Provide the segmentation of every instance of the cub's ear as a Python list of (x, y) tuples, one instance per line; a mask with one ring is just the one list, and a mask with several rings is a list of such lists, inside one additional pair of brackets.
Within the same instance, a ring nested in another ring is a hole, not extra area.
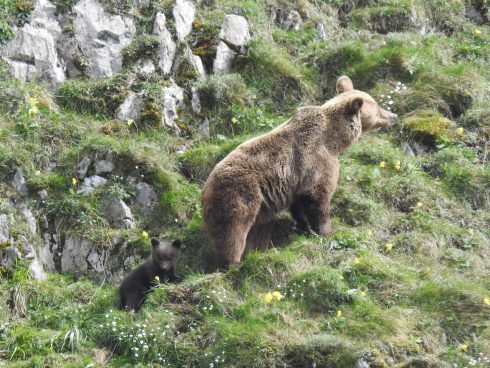
[(160, 244), (160, 242), (157, 238), (153, 237), (152, 239), (151, 237), (151, 243), (154, 249), (156, 247)]
[(175, 240), (172, 244), (172, 246), (178, 249), (180, 249), (181, 245), (181, 240)]
[(340, 76), (336, 83), (336, 93), (339, 94), (353, 90), (353, 84), (350, 78), (346, 76)]
[(348, 102), (347, 107), (347, 112), (349, 116), (353, 116), (358, 114), (363, 105), (364, 100), (360, 97), (357, 97)]

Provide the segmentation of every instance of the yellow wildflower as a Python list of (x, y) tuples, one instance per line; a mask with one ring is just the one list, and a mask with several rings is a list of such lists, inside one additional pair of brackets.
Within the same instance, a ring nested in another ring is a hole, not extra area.
[(385, 247), (386, 247), (386, 249), (388, 252), (392, 250), (393, 246), (393, 244), (391, 243), (387, 243)]
[(337, 318), (340, 318), (342, 315), (342, 311), (341, 310), (337, 310), (336, 314)]
[(361, 297), (366, 297), (367, 293), (365, 291), (361, 291), (360, 294)]
[(356, 265), (360, 263), (360, 260), (357, 256), (354, 260), (354, 264), (356, 264)]
[(127, 119), (127, 124), (129, 128), (132, 124), (134, 124), (134, 120), (132, 119)]
[(469, 235), (473, 235), (474, 234), (474, 230), (471, 228), (469, 228), (468, 231)]
[(480, 35), (481, 33), (482, 32), (478, 29), (477, 29), (474, 31), (475, 35)]
[(371, 237), (372, 235), (372, 230), (370, 229), (368, 229), (367, 232), (368, 237)]
[(273, 294), (270, 292), (266, 293), (263, 297), (263, 302), (268, 303), (270, 303), (273, 299)]
[(345, 280), (344, 279), (343, 275), (339, 275), (338, 279), (339, 277), (339, 280), (343, 281), (341, 280)]
[(398, 160), (397, 160), (394, 167), (395, 167), (396, 170), (400, 170), (401, 168), (401, 162)]
[(29, 116), (33, 116), (38, 114), (39, 112), (38, 108), (36, 106), (32, 106), (28, 111)]
[(381, 168), (385, 168), (386, 164), (385, 161), (381, 161), (379, 164), (380, 169)]
[(29, 98), (28, 102), (30, 106), (34, 106), (38, 104), (39, 102), (40, 101), (36, 98), (34, 97), (30, 97), (32, 98)]
[(234, 116), (231, 120), (231, 121), (233, 124), (237, 124), (238, 123), (238, 119), (235, 117)]
[(483, 299), (483, 303), (486, 305), (490, 305), (490, 298), (486, 297)]
[(282, 294), (278, 291), (274, 291), (273, 293), (272, 291), (272, 295), (275, 300), (279, 301), (283, 298)]
[(459, 349), (464, 352), (465, 351), (468, 349), (468, 345), (465, 343), (463, 343), (459, 345)]
[(158, 275), (154, 277), (154, 281), (155, 280), (158, 282), (160, 282), (160, 279)]
[(460, 127), (456, 129), (456, 133), (459, 135), (462, 135), (464, 132), (464, 128), (462, 127)]
[(421, 208), (423, 205), (423, 203), (421, 202), (417, 202), (416, 204), (416, 208)]
[(147, 239), (149, 236), (148, 232), (144, 231), (143, 230), (141, 234), (144, 239)]
[(71, 181), (72, 185), (75, 186), (77, 185), (77, 179), (76, 178), (72, 178)]

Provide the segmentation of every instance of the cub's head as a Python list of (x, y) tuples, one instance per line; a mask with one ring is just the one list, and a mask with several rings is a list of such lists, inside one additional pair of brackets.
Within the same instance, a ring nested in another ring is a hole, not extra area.
[(175, 265), (177, 260), (180, 255), (181, 240), (176, 240), (172, 243), (164, 242), (159, 240), (155, 238), (151, 238), (152, 249), (152, 257), (153, 261), (161, 271), (168, 271)]
[(337, 80), (336, 87), (337, 96), (335, 99), (344, 102), (348, 113), (352, 116), (353, 119), (359, 119), (362, 127), (362, 132), (375, 129), (390, 127), (396, 123), (397, 115), (389, 111), (382, 109), (370, 95), (362, 91), (354, 90), (352, 80), (346, 76), (342, 76)]

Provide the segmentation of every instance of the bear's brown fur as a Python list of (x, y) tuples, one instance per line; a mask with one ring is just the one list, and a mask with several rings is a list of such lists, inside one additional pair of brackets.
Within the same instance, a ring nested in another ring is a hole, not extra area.
[(336, 188), (339, 175), (339, 155), (360, 137), (363, 131), (394, 125), (396, 115), (380, 108), (373, 98), (366, 93), (353, 89), (351, 80), (344, 75), (337, 82), (338, 95), (321, 106), (309, 106), (300, 108), (292, 118), (269, 132), (241, 144), (215, 167), (205, 183), (202, 194), (203, 215), (206, 230), (214, 246), (219, 267), (224, 268), (238, 264), (247, 246), (264, 246), (268, 240), (265, 235), (278, 211), (290, 210), (299, 230), (324, 235), (331, 231), (329, 216), (329, 202)]
[(163, 242), (155, 238), (151, 238), (152, 248), (152, 257), (145, 262), (124, 278), (119, 289), (121, 307), (128, 310), (138, 311), (145, 300), (147, 295), (151, 288), (159, 283), (168, 281), (172, 282), (180, 280), (180, 277), (175, 274), (175, 266), (180, 254), (181, 241), (176, 239), (173, 243)]

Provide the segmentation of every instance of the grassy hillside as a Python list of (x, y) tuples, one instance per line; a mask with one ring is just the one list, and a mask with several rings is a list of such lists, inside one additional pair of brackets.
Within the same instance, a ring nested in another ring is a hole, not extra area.
[[(488, 160), (490, 125), (490, 4), (483, 0), (424, 1), (296, 0), (201, 1), (188, 43), (196, 55), (202, 56), (205, 66), (211, 66), (223, 15), (238, 12), (248, 18), (253, 35), (246, 52), (235, 61), (232, 73), (199, 81), (183, 67), (175, 79), (188, 93), (194, 84), (201, 93), (203, 110), (198, 116), (184, 108), (177, 123), (185, 134), (181, 138), (154, 123), (162, 118), (150, 102), (136, 122), (117, 122), (112, 116), (130, 90), (154, 97), (169, 82), (163, 78), (135, 79), (131, 67), (135, 53), (155, 57), (150, 32), (156, 12), (171, 9), (172, 0), (152, 0), (149, 7), (135, 12), (139, 35), (125, 51), (125, 68), (119, 77), (95, 81), (83, 78), (66, 82), (55, 94), (34, 83), (22, 85), (9, 77), (3, 64), (0, 73), (0, 214), (16, 217), (14, 202), (23, 201), (57, 230), (85, 237), (102, 249), (110, 249), (116, 236), (128, 240), (133, 247), (148, 252), (151, 247), (146, 233), (168, 239), (183, 238), (185, 246), (178, 270), (185, 278), (181, 284), (157, 286), (138, 315), (117, 310), (117, 285), (52, 273), (46, 281), (31, 280), (24, 262), (18, 262), (13, 271), (0, 269), (0, 366), (11, 367), (422, 367), (490, 367), (490, 168)], [(399, 125), (388, 131), (369, 132), (341, 158), (341, 179), (332, 204), (334, 234), (324, 237), (294, 235), (288, 231), (288, 244), (248, 254), (239, 268), (214, 274), (212, 250), (201, 229), (200, 188), (215, 164), (237, 145), (285, 121), (299, 106), (322, 103), (334, 95), (336, 77), (349, 74), (356, 88), (370, 93), (380, 104), (399, 114)], [(128, 177), (142, 177), (156, 188), (159, 201), (152, 216), (135, 215), (135, 229), (112, 229), (101, 208), (101, 199), (108, 194), (133, 203), (135, 194), (127, 184)], [(82, 156), (112, 156), (116, 168), (107, 185), (88, 196), (78, 195), (75, 168)], [(0, 26), (0, 43), (7, 39), (32, 6), (29, 1), (6, 1)], [(284, 30), (271, 20), (271, 7), (298, 11), (304, 21), (298, 30)], [(30, 195), (23, 200), (6, 184), (16, 166), (22, 167)], [(102, 1), (113, 12), (127, 12), (134, 1)], [(211, 138), (199, 135), (199, 123), (205, 117), (209, 119)], [(318, 22), (326, 25), (328, 40), (319, 40), (315, 34)], [(9, 230), (17, 238), (27, 233), (20, 222)], [(31, 243), (42, 246), (41, 233), (28, 236)], [(55, 1), (60, 10), (71, 7), (71, 1)], [(46, 190), (49, 198), (42, 202), (36, 192)], [(468, 17), (472, 8), (480, 14), (478, 19)]]

